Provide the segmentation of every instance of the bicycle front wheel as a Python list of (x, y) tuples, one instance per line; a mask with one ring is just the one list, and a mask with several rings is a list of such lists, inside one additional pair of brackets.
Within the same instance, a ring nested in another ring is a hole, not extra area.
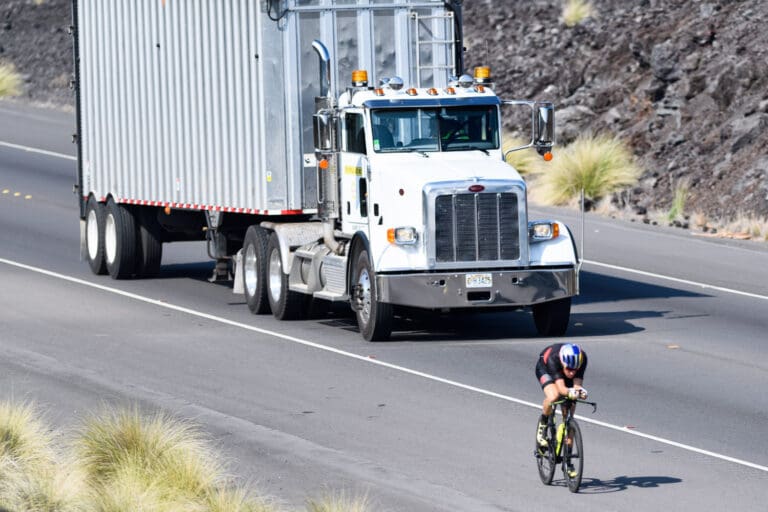
[(578, 492), (582, 479), (584, 459), (582, 435), (578, 423), (572, 419), (569, 424), (568, 435), (571, 441), (570, 444), (566, 442), (563, 448), (564, 455), (565, 477), (570, 491), (574, 493)]
[(547, 432), (548, 446), (545, 448), (540, 448), (536, 442), (536, 456), (539, 475), (542, 482), (546, 485), (550, 485), (553, 479), (557, 464), (556, 465), (555, 443), (554, 426), (550, 424), (547, 428)]

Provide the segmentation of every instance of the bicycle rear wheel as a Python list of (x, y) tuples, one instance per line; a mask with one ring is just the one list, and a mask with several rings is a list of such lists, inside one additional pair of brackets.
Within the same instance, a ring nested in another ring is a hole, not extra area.
[(536, 456), (539, 475), (542, 482), (546, 485), (550, 485), (553, 479), (557, 464), (556, 465), (554, 425), (550, 424), (547, 428), (547, 432), (548, 446), (542, 450), (536, 442)]
[[(569, 424), (569, 428), (568, 432), (571, 439), (571, 444), (566, 443), (563, 448), (565, 476), (569, 490), (574, 493), (578, 492), (582, 479), (584, 459), (583, 454), (583, 442), (579, 425), (576, 421), (572, 419)], [(571, 464), (575, 472), (571, 475), (567, 469)]]

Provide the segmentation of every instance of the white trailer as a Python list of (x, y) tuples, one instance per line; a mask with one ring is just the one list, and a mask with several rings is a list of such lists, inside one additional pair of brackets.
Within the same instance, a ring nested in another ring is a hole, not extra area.
[(577, 254), (569, 229), (559, 221), (528, 221), (525, 180), (503, 159), (500, 119), (507, 108), (530, 108), (531, 145), (548, 157), (554, 140), (554, 110), (551, 102), (503, 101), (494, 92), (488, 68), (478, 68), (474, 77), (463, 74), (461, 0), (73, 0), (78, 133), (78, 183), (83, 253), (93, 271), (118, 279), (151, 276), (159, 273), (163, 243), (204, 239), (216, 264), (215, 277), (225, 280), (234, 267), (234, 287), (255, 314), (271, 312), (282, 320), (302, 317), (310, 300), (345, 301), (355, 310), (361, 334), (368, 340), (385, 340), (391, 335), (393, 317), (400, 307), (439, 310), (530, 307), (540, 335), (563, 335), (568, 327), (571, 297), (578, 293)]

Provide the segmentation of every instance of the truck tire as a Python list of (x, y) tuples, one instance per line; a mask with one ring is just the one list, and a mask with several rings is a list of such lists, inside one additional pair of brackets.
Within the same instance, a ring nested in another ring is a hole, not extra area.
[(394, 316), (392, 304), (378, 302), (377, 297), (376, 281), (367, 250), (361, 250), (358, 255), (353, 269), (352, 282), (352, 299), (359, 329), (363, 337), (368, 341), (385, 341), (390, 338)]
[(86, 221), (85, 238), (88, 263), (93, 273), (97, 275), (103, 275), (107, 273), (105, 257), (104, 238), (105, 210), (104, 204), (97, 201), (94, 197), (90, 197), (86, 206)]
[(139, 221), (139, 246), (137, 274), (142, 277), (154, 277), (158, 275), (160, 270), (162, 257), (162, 238), (161, 229), (157, 221), (153, 216), (155, 212), (154, 208), (150, 209), (144, 208), (138, 217)]
[(250, 226), (247, 230), (244, 238), (242, 260), (243, 289), (249, 309), (253, 314), (266, 314), (270, 312), (270, 305), (267, 296), (268, 283), (267, 276), (267, 248), (269, 237), (268, 232), (259, 226)]
[(105, 257), (107, 270), (112, 279), (124, 279), (132, 277), (135, 273), (137, 268), (138, 240), (138, 234), (135, 220), (133, 214), (126, 207), (118, 204), (111, 199), (107, 202), (104, 235)]
[(294, 320), (304, 318), (310, 296), (289, 290), (289, 281), (288, 276), (283, 270), (278, 234), (272, 233), (269, 239), (266, 252), (267, 276), (267, 294), (270, 308), (274, 316), (280, 320)]
[(532, 306), (534, 322), (539, 335), (548, 337), (563, 336), (567, 329), (570, 317), (571, 301), (571, 297), (537, 304)]

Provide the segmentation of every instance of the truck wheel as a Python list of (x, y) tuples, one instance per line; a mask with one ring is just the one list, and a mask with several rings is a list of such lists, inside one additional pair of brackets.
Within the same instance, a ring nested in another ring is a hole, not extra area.
[(125, 207), (116, 203), (110, 198), (106, 208), (105, 232), (104, 241), (106, 266), (109, 274), (113, 279), (125, 279), (133, 276), (137, 266), (137, 247), (138, 235), (135, 220), (132, 213)]
[(105, 257), (104, 238), (105, 210), (105, 206), (92, 197), (87, 201), (86, 212), (86, 229), (85, 233), (88, 263), (93, 273), (97, 275), (103, 275), (107, 273)]
[(274, 316), (280, 320), (293, 320), (302, 318), (306, 312), (307, 300), (310, 296), (289, 290), (289, 282), (288, 275), (283, 272), (281, 254), (278, 236), (273, 232), (269, 239), (266, 252), (268, 300), (270, 308)]
[(352, 298), (360, 332), (367, 341), (385, 341), (389, 339), (391, 334), (393, 321), (393, 308), (391, 304), (379, 302), (376, 298), (378, 294), (376, 287), (375, 273), (372, 271), (367, 250), (362, 250), (358, 255), (354, 268), (352, 284)]
[(162, 242), (161, 229), (157, 221), (151, 216), (155, 213), (154, 209), (143, 209), (139, 218), (140, 222), (139, 227), (139, 250), (138, 255), (139, 259), (137, 273), (142, 277), (154, 277), (159, 274), (162, 257)]
[(242, 264), (243, 287), (248, 307), (253, 314), (265, 314), (270, 312), (270, 306), (267, 296), (267, 267), (266, 262), (267, 246), (269, 237), (266, 230), (258, 226), (250, 226), (246, 232), (243, 245)]
[(564, 335), (567, 329), (569, 321), (571, 304), (571, 297), (538, 304), (532, 306), (534, 322), (540, 336), (560, 336)]

